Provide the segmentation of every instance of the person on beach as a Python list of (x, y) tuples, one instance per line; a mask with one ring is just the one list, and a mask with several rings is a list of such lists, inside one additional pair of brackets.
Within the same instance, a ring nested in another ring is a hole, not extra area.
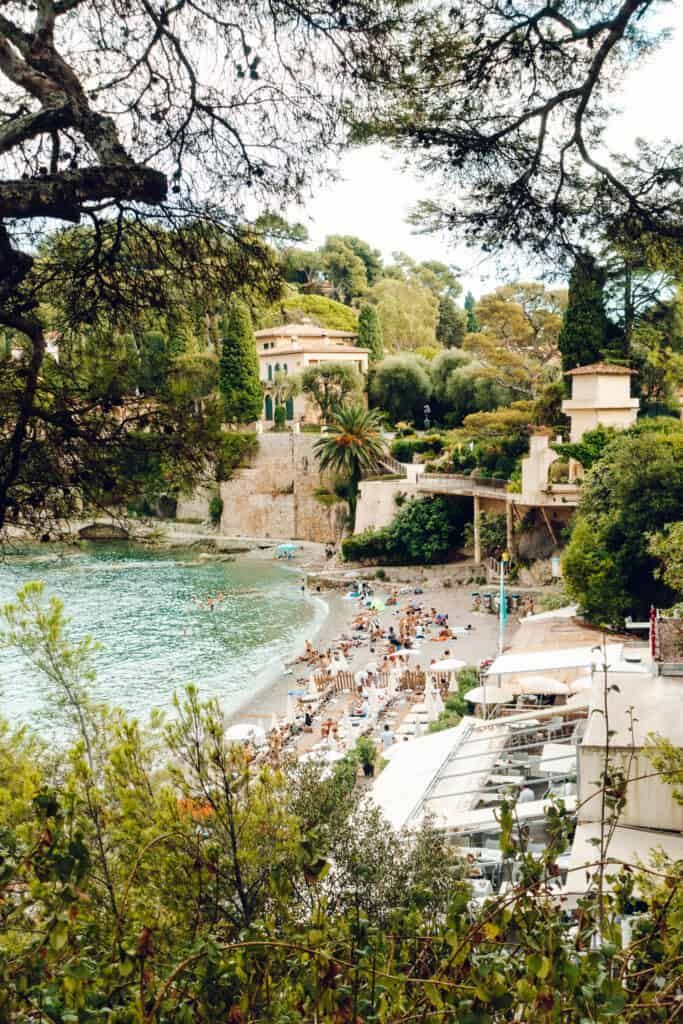
[(392, 732), (388, 723), (385, 723), (381, 736), (381, 740), (382, 748), (385, 750), (389, 749), (394, 743), (394, 736)]

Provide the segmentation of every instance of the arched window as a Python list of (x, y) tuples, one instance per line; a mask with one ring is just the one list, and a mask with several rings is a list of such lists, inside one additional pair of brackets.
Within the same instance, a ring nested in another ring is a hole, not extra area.
[(294, 416), (294, 407), (293, 400), (291, 397), (286, 399), (285, 405), (286, 413), (286, 420), (293, 420)]
[(276, 373), (280, 372), (280, 370), (281, 368), (279, 363), (276, 363), (274, 368), (275, 372)]
[(287, 375), (288, 369), (286, 362), (284, 365), (283, 363), (283, 372), (286, 376)]
[(265, 416), (266, 420), (273, 421), (273, 402), (272, 398), (269, 393), (265, 398)]
[(273, 368), (272, 364), (268, 364), (268, 380), (272, 382), (273, 376)]

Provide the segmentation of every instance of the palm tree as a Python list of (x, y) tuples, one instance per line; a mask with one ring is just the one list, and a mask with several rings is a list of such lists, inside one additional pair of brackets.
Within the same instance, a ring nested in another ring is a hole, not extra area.
[(321, 471), (331, 471), (345, 478), (349, 486), (348, 500), (351, 524), (355, 524), (356, 509), (359, 485), (363, 473), (375, 469), (386, 452), (387, 446), (381, 432), (381, 419), (377, 410), (368, 410), (361, 404), (351, 403), (338, 407), (330, 419), (326, 434), (315, 443), (314, 449)]

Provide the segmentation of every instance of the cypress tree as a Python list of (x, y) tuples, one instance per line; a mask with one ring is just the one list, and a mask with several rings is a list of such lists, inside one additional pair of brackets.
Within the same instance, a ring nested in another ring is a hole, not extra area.
[(571, 271), (567, 304), (558, 341), (564, 371), (599, 361), (605, 355), (607, 323), (604, 295), (605, 274), (590, 254), (584, 253), (577, 258)]
[(466, 329), (468, 333), (475, 333), (479, 331), (479, 326), (474, 312), (475, 302), (474, 297), (471, 292), (468, 291), (464, 301), (464, 306), (467, 316)]
[(149, 331), (142, 335), (140, 350), (140, 363), (139, 384), (141, 393), (147, 395), (160, 394), (164, 389), (170, 362), (167, 345), (167, 341), (164, 335), (157, 331)]
[(451, 297), (447, 295), (442, 295), (439, 301), (439, 313), (436, 331), (436, 338), (446, 348), (461, 347), (467, 328), (467, 318)]
[(219, 388), (224, 400), (224, 415), (227, 422), (248, 423), (260, 418), (263, 404), (263, 388), (259, 378), (259, 365), (250, 313), (246, 304), (238, 299), (232, 299), (228, 313), (222, 323), (222, 337), (219, 376)]
[(371, 305), (365, 305), (360, 313), (358, 327), (358, 347), (368, 348), (370, 352), (369, 358), (371, 362), (381, 361), (384, 355), (382, 328), (376, 308)]

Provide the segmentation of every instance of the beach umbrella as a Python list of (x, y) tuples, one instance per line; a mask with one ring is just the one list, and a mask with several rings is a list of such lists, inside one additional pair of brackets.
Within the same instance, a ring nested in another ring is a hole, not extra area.
[(224, 737), (228, 742), (244, 743), (249, 742), (257, 746), (262, 745), (265, 740), (265, 732), (262, 727), (249, 723), (237, 723), (225, 730)]
[(510, 686), (510, 689), (516, 690), (518, 693), (530, 695), (566, 695), (569, 691), (567, 684), (553, 678), (545, 676), (533, 676), (516, 682)]
[(290, 692), (287, 697), (285, 716), (285, 721), (290, 727), (294, 725), (296, 718), (296, 707), (293, 695)]
[(464, 695), (465, 700), (474, 704), (501, 704), (510, 702), (514, 699), (514, 695), (509, 689), (505, 689), (494, 686), (478, 687), (468, 691)]
[(437, 662), (429, 666), (429, 672), (451, 672), (458, 671), (466, 666), (466, 662), (453, 658), (449, 658)]

